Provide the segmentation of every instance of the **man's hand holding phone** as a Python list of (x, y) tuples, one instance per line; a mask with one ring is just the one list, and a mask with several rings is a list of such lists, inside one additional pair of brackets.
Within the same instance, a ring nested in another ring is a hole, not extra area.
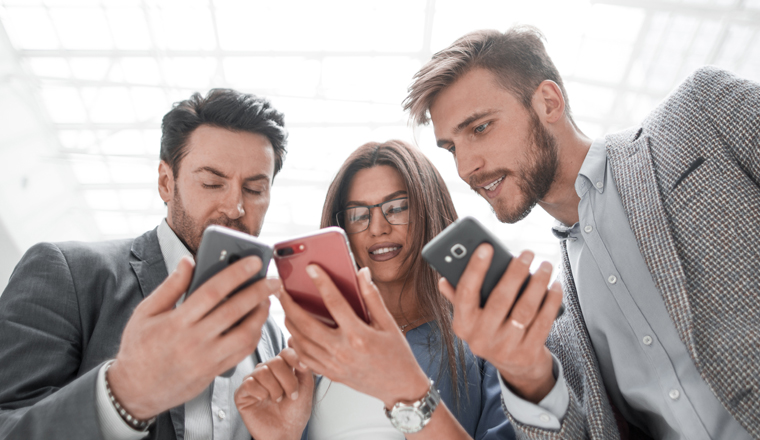
[(479, 305), (481, 287), (493, 255), (493, 247), (485, 242), (477, 247), (455, 289), (444, 277), (439, 280), (439, 289), (454, 305), (453, 327), (456, 334), (468, 343), (473, 353), (491, 362), (500, 372), (504, 380), (518, 395), (531, 402), (538, 403), (551, 391), (555, 382), (552, 369), (552, 356), (544, 344), (561, 307), (562, 291), (560, 284), (556, 282), (547, 290), (553, 268), (545, 261), (531, 277), (523, 293), (518, 297), (518, 293), (528, 275), (533, 254), (527, 250), (512, 260), (506, 271), (492, 291), (483, 309)]
[[(236, 261), (203, 284), (178, 307), (174, 307), (179, 298), (189, 289), (195, 263), (189, 257), (183, 258), (175, 271), (155, 290), (137, 306), (123, 333), (120, 348), (115, 361), (109, 370), (107, 378), (114, 396), (132, 416), (145, 420), (196, 397), (218, 375), (236, 365), (256, 349), (269, 309), (269, 296), (280, 288), (279, 280), (263, 279), (250, 285), (225, 301), (230, 293), (261, 270), (262, 264), (260, 257), (252, 256)], [(231, 327), (242, 319), (239, 325)]]

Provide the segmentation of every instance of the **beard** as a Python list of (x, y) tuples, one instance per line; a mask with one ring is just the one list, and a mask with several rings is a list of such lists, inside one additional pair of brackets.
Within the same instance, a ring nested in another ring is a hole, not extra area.
[[(202, 238), (202, 234), (209, 225), (220, 225), (246, 233), (251, 234), (246, 225), (239, 219), (231, 219), (224, 214), (220, 217), (207, 220), (205, 223), (201, 224), (189, 215), (185, 209), (176, 184), (175, 183), (173, 203), (171, 208), (171, 212), (173, 223), (173, 229), (178, 238), (184, 243), (193, 256), (196, 255)], [(251, 235), (258, 236), (259, 231), (255, 231), (256, 233)]]
[[(525, 218), (540, 200), (544, 198), (550, 189), (555, 179), (559, 163), (556, 140), (541, 123), (535, 111), (530, 108), (530, 136), (532, 145), (524, 154), (523, 166), (517, 172), (501, 169), (495, 171), (484, 177), (478, 175), (477, 182), (489, 182), (504, 176), (504, 181), (511, 175), (516, 175), (516, 183), (521, 193), (521, 199), (516, 207), (510, 209), (506, 204), (497, 199), (491, 203), (491, 208), (501, 223), (515, 223)], [(479, 186), (473, 176), (469, 182), (472, 189), (476, 191)]]

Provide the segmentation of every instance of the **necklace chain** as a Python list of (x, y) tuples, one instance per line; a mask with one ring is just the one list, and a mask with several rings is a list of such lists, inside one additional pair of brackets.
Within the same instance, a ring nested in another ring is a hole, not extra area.
[(405, 332), (405, 329), (410, 326), (418, 322), (423, 318), (421, 317), (411, 322), (406, 323), (408, 324), (399, 325), (399, 327), (402, 333)]

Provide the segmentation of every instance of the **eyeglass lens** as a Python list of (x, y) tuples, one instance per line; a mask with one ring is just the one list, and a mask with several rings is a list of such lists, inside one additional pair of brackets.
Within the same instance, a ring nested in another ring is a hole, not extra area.
[[(347, 208), (342, 214), (343, 226), (347, 233), (351, 234), (366, 230), (369, 226), (371, 215), (370, 207), (363, 206)], [(408, 201), (407, 197), (400, 199), (396, 199), (385, 202), (380, 205), (381, 210), (385, 218), (390, 224), (397, 225), (408, 224), (409, 220)]]

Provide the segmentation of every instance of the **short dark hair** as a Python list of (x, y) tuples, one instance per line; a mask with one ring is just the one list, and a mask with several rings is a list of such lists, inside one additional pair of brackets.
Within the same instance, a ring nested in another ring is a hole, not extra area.
[(415, 75), (407, 97), (404, 101), (404, 109), (409, 111), (412, 123), (419, 125), (429, 122), (428, 111), (439, 93), (474, 68), (483, 68), (494, 74), (499, 84), (514, 95), (527, 108), (531, 107), (532, 96), (542, 81), (551, 79), (559, 86), (565, 101), (565, 114), (573, 124), (567, 94), (561, 76), (547, 53), (543, 42), (544, 36), (537, 28), (529, 26), (516, 26), (503, 33), (495, 30), (480, 30), (469, 33), (458, 39), (447, 48), (437, 53)]
[(267, 137), (273, 147), (275, 158), (274, 176), (281, 170), (286, 150), (288, 134), (284, 126), (284, 115), (273, 108), (267, 99), (229, 89), (211, 89), (205, 97), (196, 92), (188, 99), (175, 103), (170, 111), (163, 117), (160, 155), (160, 159), (170, 165), (175, 178), (178, 174), (181, 161), (187, 153), (186, 149), (188, 138), (196, 128), (202, 125), (208, 125), (233, 131), (241, 131), (259, 134)]

